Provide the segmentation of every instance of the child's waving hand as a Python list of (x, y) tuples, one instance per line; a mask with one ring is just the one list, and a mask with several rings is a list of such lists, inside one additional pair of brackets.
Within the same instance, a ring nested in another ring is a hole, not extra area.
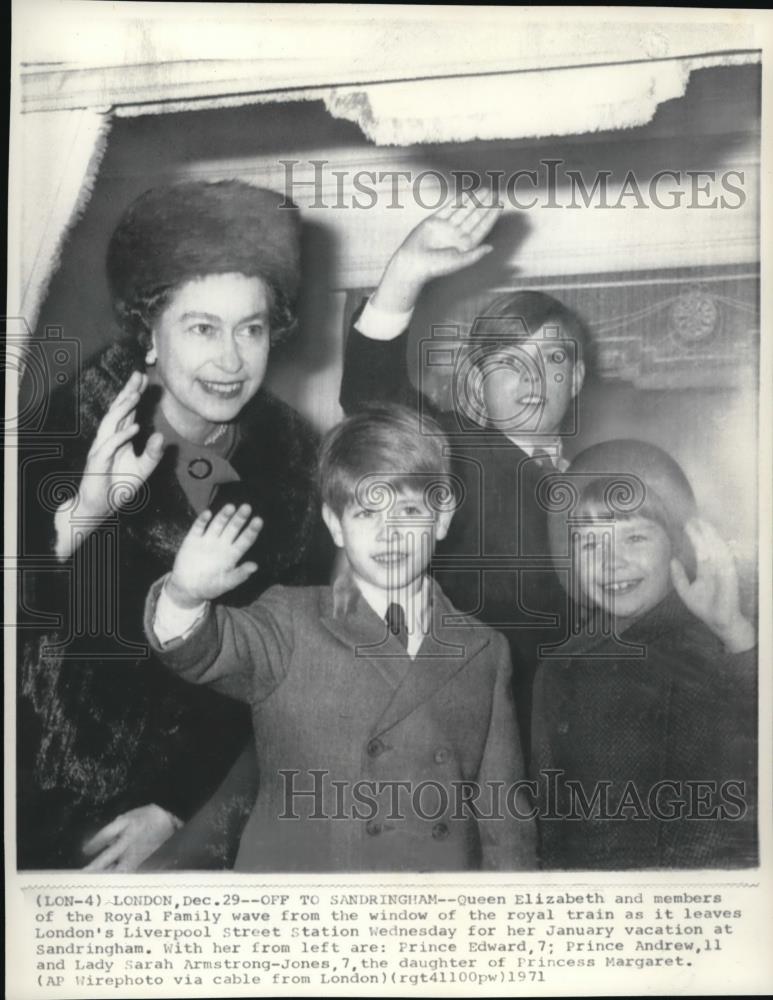
[(737, 653), (753, 648), (756, 642), (753, 625), (740, 611), (738, 579), (734, 560), (730, 549), (712, 526), (705, 521), (694, 519), (686, 524), (685, 529), (694, 549), (696, 558), (696, 577), (691, 583), (681, 562), (674, 558), (671, 562), (671, 573), (674, 586), (684, 604), (718, 636), (730, 652)]
[(400, 311), (412, 308), (423, 286), (431, 279), (456, 272), (477, 262), (493, 249), (483, 242), (498, 219), (502, 208), (490, 195), (488, 204), (484, 204), (484, 198), (468, 194), (460, 198), (456, 195), (412, 229), (388, 264), (373, 300), (375, 306), (386, 311)]
[(237, 565), (257, 539), (263, 524), (259, 517), (250, 518), (251, 508), (245, 503), (237, 509), (229, 503), (215, 516), (207, 509), (199, 515), (186, 536), (177, 554), (172, 572), (166, 584), (169, 595), (179, 606), (192, 608), (205, 601), (214, 599), (242, 584), (259, 567), (253, 561)]

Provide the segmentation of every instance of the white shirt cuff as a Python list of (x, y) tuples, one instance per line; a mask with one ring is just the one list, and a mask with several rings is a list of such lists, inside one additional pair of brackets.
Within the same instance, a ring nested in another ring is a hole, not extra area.
[(55, 545), (55, 553), (58, 558), (63, 559), (70, 551), (70, 540), (68, 536), (71, 530), (71, 523), (70, 519), (71, 511), (71, 503), (68, 500), (57, 509), (54, 515)]
[(153, 626), (154, 633), (160, 645), (164, 646), (176, 639), (186, 638), (198, 625), (206, 613), (209, 602), (204, 602), (192, 608), (182, 608), (174, 602), (167, 592), (166, 583), (162, 588), (156, 605)]
[(356, 329), (365, 336), (372, 340), (388, 341), (394, 339), (408, 328), (413, 313), (413, 309), (403, 312), (389, 312), (373, 305), (369, 298), (355, 325)]

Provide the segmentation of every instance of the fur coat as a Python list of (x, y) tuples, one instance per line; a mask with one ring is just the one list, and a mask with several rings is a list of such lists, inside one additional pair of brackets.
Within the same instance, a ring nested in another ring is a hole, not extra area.
[[(88, 451), (105, 412), (133, 370), (144, 368), (139, 345), (123, 342), (112, 345), (84, 370), (77, 384), (51, 396), (46, 427), (54, 448), (24, 448), (19, 469), (20, 565), (33, 567), (20, 578), (18, 710), (18, 859), (20, 869), (82, 866), (82, 841), (122, 811), (153, 802), (186, 820), (212, 793), (250, 736), (250, 722), (247, 708), (223, 696), (182, 683), (165, 670), (149, 652), (142, 633), (142, 608), (151, 582), (170, 570), (177, 550), (195, 515), (176, 475), (174, 447), (169, 448), (134, 503), (102, 524), (64, 565), (55, 561), (53, 514), (68, 489), (77, 489)], [(266, 391), (260, 390), (239, 415), (237, 444), (229, 459), (241, 480), (219, 487), (211, 505), (215, 510), (227, 502), (250, 502), (266, 525), (249, 557), (259, 563), (259, 571), (227, 599), (237, 605), (252, 601), (268, 584), (324, 581), (327, 556), (317, 512), (314, 484), (316, 437), (300, 416)], [(147, 390), (139, 411), (140, 439), (151, 434), (152, 389)], [(56, 441), (56, 428), (72, 425), (65, 412), (78, 413), (79, 434)]]

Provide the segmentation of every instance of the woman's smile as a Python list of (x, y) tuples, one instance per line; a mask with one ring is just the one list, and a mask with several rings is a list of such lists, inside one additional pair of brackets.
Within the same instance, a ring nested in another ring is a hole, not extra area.
[(260, 388), (267, 367), (270, 342), (270, 315), (271, 293), (262, 278), (227, 272), (189, 281), (176, 290), (152, 331), (157, 353), (157, 372), (164, 389), (161, 406), (171, 425), (191, 442), (204, 442), (216, 426), (235, 420), (244, 406)]
[(239, 395), (244, 384), (243, 380), (226, 382), (210, 380), (198, 379), (199, 385), (207, 392), (226, 399), (231, 399)]

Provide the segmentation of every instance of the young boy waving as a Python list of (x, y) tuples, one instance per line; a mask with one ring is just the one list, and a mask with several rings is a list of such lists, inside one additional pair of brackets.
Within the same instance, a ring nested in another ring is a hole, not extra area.
[[(492, 248), (484, 242), (500, 214), (500, 208), (469, 198), (447, 203), (416, 226), (394, 252), (373, 295), (355, 315), (346, 347), (340, 401), (346, 413), (377, 400), (403, 403), (425, 413), (431, 411), (448, 435), (454, 474), (462, 481), (464, 497), (445, 542), (439, 546), (435, 575), (456, 605), (503, 632), (510, 643), (519, 727), (528, 750), (532, 682), (541, 644), (560, 642), (565, 636), (566, 597), (551, 566), (544, 493), (550, 475), (564, 470), (563, 435), (583, 384), (589, 341), (583, 322), (571, 309), (545, 292), (525, 290), (506, 293), (492, 300), (459, 343), (451, 374), (454, 409), (440, 414), (414, 390), (408, 377), (409, 321), (424, 286), (435, 277), (452, 274), (481, 260)], [(434, 354), (449, 353), (449, 343), (429, 344)]]
[(241, 609), (210, 605), (210, 601), (243, 582), (257, 567), (239, 563), (262, 527), (246, 506), (199, 517), (181, 546), (172, 573), (152, 588), (146, 610), (146, 630), (155, 650), (175, 673), (251, 703), (261, 780), (257, 800), (242, 837), (235, 869), (251, 871), (323, 871), (523, 869), (534, 867), (535, 831), (518, 784), (524, 776), (511, 695), (509, 655), (504, 638), (474, 619), (459, 614), (426, 572), (436, 540), (445, 536), (452, 516), (449, 474), (443, 434), (400, 407), (368, 409), (343, 422), (326, 437), (319, 463), (324, 517), (336, 545), (343, 549), (345, 567), (331, 587), (271, 588), (253, 605)]

